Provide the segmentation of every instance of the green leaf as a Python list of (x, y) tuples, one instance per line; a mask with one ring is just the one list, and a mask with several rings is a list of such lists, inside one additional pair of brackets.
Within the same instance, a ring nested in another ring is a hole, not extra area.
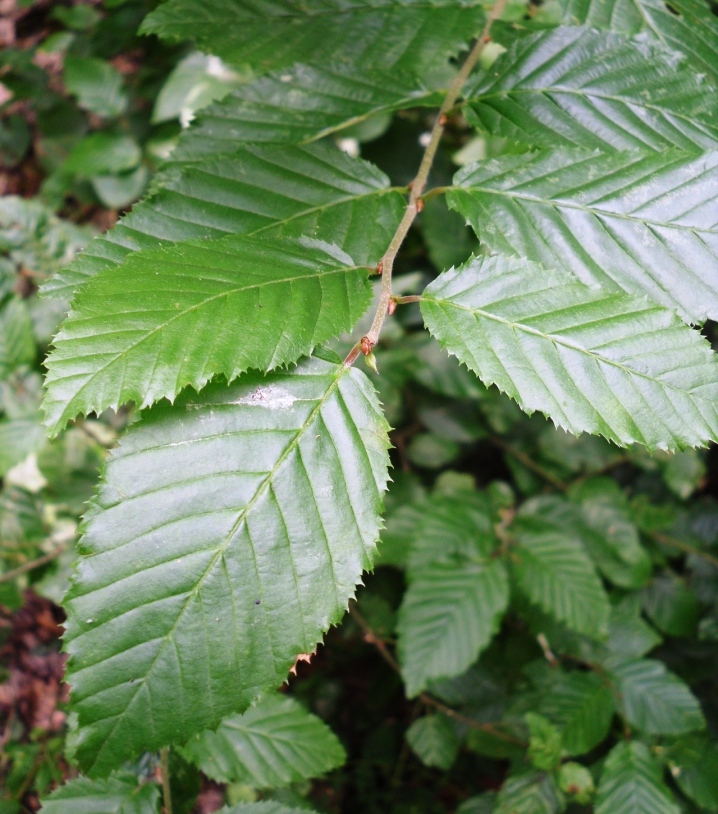
[(561, 733), (549, 720), (533, 712), (529, 712), (524, 716), (529, 729), (530, 737), (528, 756), (532, 765), (539, 770), (550, 771), (554, 769), (560, 764), (563, 746)]
[(558, 775), (558, 784), (561, 791), (573, 797), (575, 801), (581, 804), (586, 804), (590, 802), (594, 791), (594, 784), (591, 772), (584, 766), (580, 764), (572, 762), (568, 762), (561, 765)]
[(125, 111), (128, 100), (123, 88), (123, 77), (110, 63), (100, 59), (81, 56), (66, 56), (64, 60), (64, 78), (67, 91), (77, 97), (79, 106), (85, 110), (107, 118), (119, 116)]
[(718, 151), (696, 156), (673, 150), (658, 154), (634, 153), (595, 154), (581, 150), (561, 150), (502, 157), (469, 166), (457, 172), (454, 188), (448, 192), (448, 204), (466, 217), (488, 249), (527, 258), (550, 267), (565, 268), (586, 284), (597, 283), (607, 289), (645, 295), (668, 308), (677, 310), (687, 321), (698, 322), (718, 317), (718, 223), (714, 216), (714, 191), (718, 182)]
[(467, 492), (456, 496), (436, 495), (423, 511), (409, 558), (409, 586), (400, 609), (398, 625), (399, 643), (398, 651), (408, 696), (413, 697), (426, 688), (431, 681), (461, 674), (476, 660), (498, 629), (509, 600), (507, 572), (502, 562), (491, 558), (497, 544), (485, 497), (479, 493)]
[(552, 776), (541, 773), (525, 773), (508, 778), (499, 792), (495, 814), (556, 814), (564, 809), (563, 796), (558, 789)]
[(648, 659), (640, 659), (620, 662), (610, 667), (618, 689), (622, 713), (629, 725), (651, 735), (678, 735), (702, 729), (706, 724), (698, 702), (686, 684), (674, 674), (668, 671), (662, 662)]
[(681, 791), (702, 808), (708, 810), (718, 809), (718, 745), (701, 736), (684, 737), (668, 749), (668, 762), (672, 776)]
[(683, 580), (674, 576), (660, 576), (655, 578), (649, 586), (643, 591), (643, 606), (648, 617), (660, 631), (670, 636), (690, 636), (694, 634), (701, 614), (701, 610), (698, 598), (695, 593), (688, 588)]
[(718, 137), (718, 110), (714, 103), (715, 90), (676, 53), (656, 45), (579, 27), (560, 27), (555, 30), (528, 36), (517, 41), (493, 64), (491, 71), (469, 84), (464, 93), (469, 105), (468, 120), (482, 131), (534, 146), (559, 147), (579, 146), (590, 149), (638, 149), (661, 150), (676, 147), (695, 152), (715, 147)]
[(615, 705), (610, 686), (595, 673), (575, 671), (567, 673), (556, 670), (551, 673), (551, 681), (545, 688), (537, 710), (556, 725), (561, 732), (565, 753), (570, 756), (579, 756), (589, 752), (601, 743), (608, 735), (615, 710)]
[(398, 625), (400, 660), (408, 697), (414, 697), (427, 687), (430, 681), (460, 674), (476, 660), (497, 631), (509, 601), (508, 577), (504, 566), (500, 561), (467, 561), (456, 564), (436, 562), (423, 569), (412, 579), (400, 609)]
[(438, 768), (448, 771), (455, 761), (459, 747), (459, 741), (454, 727), (445, 716), (438, 714), (432, 714), (415, 720), (407, 731), (405, 736), (413, 751), (426, 766)]
[(615, 585), (624, 588), (641, 588), (651, 576), (652, 566), (650, 555), (641, 544), (638, 530), (632, 521), (626, 498), (617, 483), (609, 478), (592, 478), (571, 491), (571, 497), (580, 507), (580, 535), (585, 548), (602, 574)]
[(133, 774), (119, 773), (104, 780), (93, 780), (83, 777), (76, 778), (57, 789), (42, 801), (42, 810), (44, 814), (156, 814), (159, 798), (159, 787), (151, 782), (140, 786)]
[(342, 765), (346, 759), (346, 754), (339, 740), (322, 720), (308, 712), (294, 698), (270, 695), (261, 699), (245, 713), (224, 718), (216, 732), (206, 731), (190, 740), (181, 751), (184, 757), (197, 765), (204, 774), (216, 781), (226, 783), (239, 783), (262, 789), (283, 787), (299, 781), (319, 776)]
[(703, 484), (706, 473), (706, 465), (702, 454), (693, 449), (671, 455), (663, 467), (662, 475), (665, 483), (672, 492), (683, 500), (687, 500)]
[(368, 70), (358, 75), (353, 67), (340, 62), (333, 66), (315, 67), (301, 64), (259, 79), (232, 92), (226, 99), (202, 112), (196, 123), (183, 134), (169, 161), (185, 163), (235, 152), (242, 143), (302, 144), (314, 141), (347, 127), (366, 121), (370, 116), (417, 106), (440, 106), (444, 89), (431, 89), (414, 76)]
[(456, 809), (456, 814), (494, 814), (496, 799), (496, 794), (493, 792), (487, 792), (478, 796), (467, 799)]
[(130, 136), (117, 133), (95, 132), (85, 137), (77, 143), (62, 166), (62, 171), (67, 173), (85, 178), (112, 173), (118, 173), (135, 168), (141, 159), (141, 150), (136, 141)]
[(243, 711), (263, 691), (279, 687), (298, 654), (312, 652), (324, 631), (342, 617), (362, 572), (373, 564), (383, 492), (388, 478), (387, 428), (371, 385), (361, 372), (312, 358), (288, 373), (247, 374), (233, 385), (213, 384), (197, 396), (183, 395), (174, 406), (161, 403), (128, 431), (118, 449), (112, 451), (100, 489), (88, 512), (80, 548), (85, 553), (68, 596), (65, 644), (70, 657), (67, 675), (79, 721), (75, 752), (83, 769), (99, 776), (129, 757), (216, 727), (229, 714)]
[(0, 420), (0, 477), (4, 477), (9, 470), (37, 449), (43, 443), (45, 434), (39, 416), (32, 416)]
[(231, 236), (217, 241), (200, 241), (132, 254), (120, 268), (104, 270), (83, 286), (47, 360), (45, 409), (47, 425), (54, 434), (79, 413), (98, 412), (133, 400), (143, 408), (166, 396), (171, 400), (188, 384), (198, 390), (219, 373), (230, 381), (249, 368), (269, 370), (292, 363), (323, 342), (353, 327), (371, 301), (372, 293), (366, 269), (355, 266), (349, 257), (334, 247), (312, 241), (282, 241)]
[(696, 72), (705, 75), (714, 85), (718, 85), (718, 21), (707, 3), (702, 0), (671, 0), (670, 5), (660, 0), (568, 0), (565, 5), (564, 23), (584, 25), (598, 29), (606, 29), (631, 37), (638, 34), (645, 40), (658, 42), (669, 49), (683, 53)]
[(459, 565), (465, 562), (478, 562), (490, 559), (497, 545), (491, 514), (491, 506), (486, 494), (481, 492), (463, 490), (456, 494), (434, 494), (428, 503), (423, 498), (420, 505), (421, 522), (417, 524), (409, 559), (409, 565), (412, 576), (420, 573), (437, 562)]
[(272, 801), (264, 801), (255, 803), (241, 804), (230, 808), (226, 807), (220, 810), (217, 814), (315, 814), (313, 809), (289, 807), (278, 802)]
[(217, 58), (194, 51), (178, 62), (164, 83), (155, 101), (152, 116), (152, 123), (156, 124), (176, 119), (186, 124), (191, 120), (195, 112), (224, 97), (246, 77), (227, 68)]
[(612, 655), (625, 658), (640, 658), (662, 642), (662, 637), (640, 615), (641, 605), (639, 593), (626, 596), (623, 600), (612, 607), (607, 646)]
[(37, 355), (37, 351), (30, 318), (27, 307), (24, 301), (15, 297), (0, 310), (0, 380), (6, 379), (17, 367), (32, 363)]
[(599, 638), (606, 630), (610, 610), (607, 596), (592, 564), (579, 541), (567, 534), (551, 516), (542, 516), (539, 504), (529, 502), (522, 507), (511, 527), (511, 534), (516, 543), (512, 550), (512, 572), (522, 593), (541, 609), (576, 632)]
[(96, 176), (91, 181), (93, 189), (103, 205), (109, 208), (121, 209), (127, 206), (139, 198), (146, 188), (148, 177), (148, 172), (146, 166), (142, 165), (135, 170), (119, 175)]
[(408, 3), (401, 0), (358, 0), (350, 3), (345, 0), (281, 0), (259, 4), (245, 0), (206, 0), (200, 11), (193, 0), (168, 0), (145, 19), (139, 32), (176, 40), (193, 39), (201, 50), (211, 52), (230, 62), (250, 66), (257, 72), (289, 67), (296, 62), (322, 64), (339, 59), (353, 65), (358, 74), (366, 67), (385, 70), (425, 72), (456, 54), (480, 30), (484, 16), (482, 6), (463, 0), (431, 0), (425, 3)]
[(163, 188), (140, 203), (108, 233), (93, 241), (76, 261), (46, 284), (43, 290), (68, 297), (73, 289), (101, 270), (119, 265), (129, 253), (171, 243), (241, 234), (268, 237), (298, 237), (309, 234), (315, 239), (337, 244), (359, 264), (374, 265), (382, 257), (402, 215), (406, 197), (401, 192), (390, 188), (388, 178), (371, 164), (350, 157), (327, 143), (303, 147), (281, 146), (252, 146), (225, 157), (174, 171)]
[(635, 741), (621, 742), (612, 749), (604, 765), (597, 791), (596, 806), (596, 814), (679, 814), (680, 810), (668, 788), (663, 781), (660, 768), (644, 744)]
[(583, 285), (565, 272), (556, 272), (526, 261), (497, 256), (471, 259), (465, 266), (443, 273), (425, 291), (420, 306), (428, 329), (448, 351), (474, 371), (486, 385), (495, 384), (528, 411), (541, 410), (560, 426), (576, 434), (587, 430), (624, 445), (639, 442), (651, 449), (696, 446), (718, 437), (718, 364), (706, 341), (670, 312), (644, 300)]

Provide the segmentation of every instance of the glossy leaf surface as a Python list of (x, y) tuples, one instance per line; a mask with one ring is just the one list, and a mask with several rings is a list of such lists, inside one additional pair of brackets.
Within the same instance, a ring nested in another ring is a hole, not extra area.
[(108, 233), (94, 240), (77, 260), (47, 283), (45, 291), (68, 297), (76, 287), (101, 270), (118, 265), (132, 252), (178, 242), (219, 238), (232, 234), (268, 237), (309, 237), (339, 246), (359, 264), (376, 264), (383, 254), (400, 219), (405, 196), (390, 187), (387, 176), (369, 163), (351, 158), (327, 143), (301, 147), (269, 145), (248, 147), (233, 154), (186, 167), (173, 169), (162, 188), (139, 204)]
[(354, 124), (364, 121), (371, 115), (424, 105), (441, 105), (442, 91), (429, 89), (420, 79), (400, 74), (367, 70), (358, 75), (351, 67), (340, 62), (331, 66), (295, 65), (285, 70), (266, 76), (236, 90), (221, 102), (202, 112), (197, 122), (184, 133), (170, 159), (171, 163), (190, 162), (235, 152), (242, 143), (302, 144), (314, 141)]
[(206, 731), (190, 740), (182, 750), (183, 755), (197, 765), (205, 775), (219, 782), (241, 783), (257, 788), (277, 788), (322, 775), (344, 764), (346, 754), (338, 739), (320, 718), (308, 712), (294, 698), (269, 695), (260, 699), (257, 704), (242, 714), (231, 716), (223, 720), (216, 732)]
[(718, 111), (714, 102), (715, 89), (676, 53), (657, 46), (586, 28), (561, 27), (555, 30), (532, 35), (518, 40), (493, 64), (492, 69), (467, 87), (465, 94), (469, 104), (471, 123), (488, 133), (533, 146), (574, 146), (606, 150), (648, 149), (659, 150), (676, 147), (696, 152), (715, 147), (718, 137)]
[(79, 719), (76, 756), (89, 774), (101, 775), (134, 754), (172, 742), (183, 742), (196, 732), (215, 727), (229, 714), (242, 711), (260, 694), (281, 684), (298, 653), (312, 652), (324, 632), (341, 617), (363, 571), (372, 565), (383, 493), (387, 480), (387, 428), (370, 384), (363, 374), (314, 358), (287, 374), (245, 375), (233, 385), (208, 386), (199, 396), (184, 396), (175, 406), (159, 405), (128, 432), (109, 460), (101, 487), (87, 515), (78, 572), (66, 601), (68, 613), (66, 647), (70, 655), (68, 678)]
[(50, 430), (57, 433), (70, 418), (133, 401), (143, 408), (166, 396), (171, 400), (188, 384), (198, 390), (219, 373), (230, 381), (247, 369), (269, 370), (295, 362), (319, 344), (353, 327), (372, 299), (367, 269), (357, 268), (349, 257), (334, 247), (312, 241), (259, 240), (232, 236), (216, 241), (200, 241), (131, 255), (119, 268), (102, 271), (82, 288), (47, 360), (45, 411)]
[(718, 186), (718, 151), (694, 156), (676, 150), (658, 154), (624, 153), (607, 155), (564, 150), (503, 157), (469, 166), (458, 173), (448, 197), (450, 205), (464, 215), (488, 248), (571, 271), (582, 282), (644, 295), (680, 313), (689, 322), (703, 322), (707, 317), (718, 318), (718, 219), (716, 201)]
[(636, 741), (621, 742), (611, 751), (604, 765), (597, 791), (596, 808), (597, 814), (676, 814), (680, 811), (662, 777), (661, 769), (646, 745)]
[(480, 30), (484, 15), (481, 6), (464, 1), (434, 0), (419, 3), (403, 0), (318, 0), (276, 0), (257, 2), (249, 0), (208, 0), (200, 6), (191, 0), (168, 0), (146, 18), (140, 31), (175, 40), (193, 38), (201, 49), (215, 54), (230, 62), (251, 66), (257, 72), (292, 66), (295, 62), (324, 64), (339, 58), (351, 63), (358, 72), (364, 67), (423, 72), (455, 55)]
[(42, 801), (42, 811), (48, 814), (156, 814), (160, 793), (159, 787), (151, 782), (140, 786), (135, 775), (119, 773), (103, 780), (91, 780), (85, 777), (77, 778), (60, 787)]
[(713, 85), (718, 84), (718, 20), (704, 0), (671, 0), (670, 5), (660, 0), (569, 0), (565, 5), (564, 20), (565, 24), (577, 24), (611, 31), (628, 36), (636, 36), (658, 42), (666, 47), (684, 54), (698, 74), (705, 74)]
[(465, 266), (443, 273), (425, 290), (420, 308), (429, 331), (488, 385), (495, 384), (528, 411), (541, 410), (559, 426), (574, 433), (585, 431), (599, 433), (620, 444), (642, 443), (651, 449), (699, 445), (718, 437), (718, 362), (704, 339), (670, 312), (643, 300), (583, 285), (565, 272), (552, 271), (525, 261), (497, 256), (471, 259)]

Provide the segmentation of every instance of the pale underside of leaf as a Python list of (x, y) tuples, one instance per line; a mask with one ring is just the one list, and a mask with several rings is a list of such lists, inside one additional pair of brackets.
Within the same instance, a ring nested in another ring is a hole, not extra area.
[(91, 242), (79, 258), (47, 283), (43, 290), (68, 298), (76, 287), (101, 270), (118, 265), (130, 253), (173, 243), (238, 234), (268, 237), (310, 237), (338, 245), (359, 264), (375, 265), (383, 254), (400, 220), (405, 203), (404, 194), (389, 187), (389, 179), (369, 163), (351, 158), (327, 143), (301, 147), (272, 145), (248, 146), (233, 154), (175, 171), (160, 190), (139, 204), (109, 232)]
[(323, 633), (342, 616), (364, 569), (371, 567), (380, 525), (381, 498), (388, 478), (387, 427), (372, 387), (361, 372), (314, 359), (285, 374), (246, 375), (233, 385), (210, 385), (197, 397), (183, 396), (175, 406), (157, 405), (111, 455), (98, 495), (90, 506), (80, 547), (84, 553), (66, 602), (68, 617), (65, 644), (70, 657), (67, 675), (80, 724), (75, 746), (81, 767), (91, 775), (101, 775), (138, 752), (184, 741), (199, 731), (216, 727), (225, 716), (242, 711), (263, 692), (281, 684), (298, 653), (312, 652)]
[(172, 400), (188, 384), (198, 390), (219, 373), (230, 382), (246, 369), (269, 370), (292, 363), (323, 342), (353, 327), (371, 301), (372, 291), (365, 268), (356, 268), (349, 257), (332, 247), (307, 241), (268, 240), (232, 236), (218, 240), (181, 243), (175, 246), (131, 254), (119, 268), (103, 270), (83, 286), (47, 360), (46, 393), (43, 404), (48, 428), (54, 433), (79, 414), (97, 413), (132, 401), (143, 408), (164, 397)]
[(235, 152), (242, 143), (306, 144), (366, 120), (371, 115), (420, 106), (440, 106), (444, 90), (427, 88), (421, 80), (411, 76), (366, 71), (359, 74), (344, 62), (331, 66), (295, 65), (285, 70), (259, 79), (236, 90), (222, 101), (201, 112), (197, 121), (182, 136), (168, 163), (186, 163)]
[(364, 68), (422, 73), (437, 65), (441, 65), (463, 48), (481, 28), (485, 13), (478, 3), (448, 1), (402, 2), (398, 0), (377, 0), (350, 2), (346, 0), (283, 0), (258, 3), (245, 0), (206, 0), (200, 5), (188, 0), (170, 0), (146, 17), (140, 31), (172, 39), (194, 39), (198, 46), (232, 63), (251, 66), (256, 72), (270, 71), (301, 63), (323, 64), (341, 59), (353, 65), (358, 74)]
[(650, 448), (675, 449), (702, 445), (718, 437), (718, 364), (706, 340), (670, 312), (643, 299), (583, 285), (571, 275), (517, 259), (496, 256), (472, 259), (461, 268), (445, 272), (425, 290), (420, 307), (427, 327), (440, 343), (489, 385), (495, 384), (528, 411), (540, 410), (567, 431), (598, 433), (619, 444), (641, 443)]
[(246, 784), (256, 788), (277, 788), (322, 775), (341, 765), (347, 757), (338, 739), (321, 719), (309, 713), (293, 698), (270, 695), (260, 699), (258, 703), (241, 715), (230, 716), (221, 723), (216, 732), (207, 731), (193, 738), (182, 750), (183, 757), (195, 763), (209, 777), (219, 782), (230, 782)]
[(670, 5), (662, 0), (566, 0), (563, 20), (565, 24), (584, 25), (598, 29), (609, 30), (627, 36), (639, 35), (685, 55), (692, 66), (698, 73), (705, 74), (714, 85), (718, 85), (718, 20), (704, 0), (671, 0)]
[(718, 108), (715, 104), (715, 89), (689, 65), (679, 61), (679, 55), (655, 45), (628, 40), (617, 35), (576, 27), (561, 27), (555, 30), (532, 35), (517, 41), (492, 67), (491, 71), (475, 80), (465, 92), (470, 123), (489, 133), (534, 146), (576, 146), (589, 149), (660, 150), (676, 147), (693, 152), (714, 148), (718, 142)]
[(596, 807), (597, 814), (679, 814), (680, 810), (663, 780), (661, 769), (646, 745), (636, 741), (625, 741), (615, 746), (605, 762), (597, 792)]
[(718, 318), (718, 150), (697, 156), (678, 151), (655, 154), (628, 153), (600, 154), (582, 151), (545, 152), (508, 156), (471, 165), (456, 173), (455, 186), (448, 194), (449, 205), (465, 216), (486, 246), (495, 251), (525, 257), (551, 267), (566, 268), (587, 284), (597, 283), (605, 288), (646, 295), (655, 301), (677, 311), (689, 322), (703, 322), (707, 318)]

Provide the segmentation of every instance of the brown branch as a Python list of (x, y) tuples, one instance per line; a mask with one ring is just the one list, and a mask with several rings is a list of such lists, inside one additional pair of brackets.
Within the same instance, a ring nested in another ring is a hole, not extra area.
[[(417, 697), (424, 705), (433, 707), (443, 714), (471, 728), (479, 730), (522, 747), (527, 746), (524, 742), (498, 729), (501, 724), (483, 723), (463, 715), (427, 693), (422, 693)], [(402, 672), (400, 666), (389, 650), (385, 642), (375, 632), (356, 608), (356, 604), (352, 602), (349, 607), (349, 613), (363, 631), (365, 641), (374, 646), (385, 661), (398, 675)]]
[(718, 567), (718, 557), (702, 550), (686, 542), (680, 540), (670, 535), (658, 532), (650, 532), (648, 536), (660, 543), (668, 546), (676, 548), (686, 553), (694, 555), (712, 564), (713, 566)]
[(503, 12), (508, 0), (497, 0), (489, 13), (483, 30), (449, 88), (437, 116), (416, 176), (410, 185), (409, 200), (401, 221), (379, 265), (382, 270), (382, 283), (378, 305), (370, 330), (354, 347), (345, 360), (344, 364), (347, 368), (357, 359), (360, 353), (368, 354), (378, 341), (392, 298), (392, 277), (394, 261), (415, 219), (423, 207), (422, 197), (446, 123), (448, 114), (455, 105), (464, 84), (480, 58), (489, 40), (489, 32), (492, 24)]
[(163, 798), (163, 814), (173, 814), (172, 805), (170, 781), (169, 747), (163, 747), (160, 752), (161, 777)]
[(491, 435), (491, 441), (526, 467), (542, 478), (554, 488), (565, 493), (568, 487), (562, 480), (538, 464), (528, 455), (519, 449), (510, 444), (500, 437)]
[(19, 576), (51, 562), (67, 550), (67, 545), (59, 545), (56, 549), (49, 553), (36, 559), (23, 564), (0, 575), (0, 584), (12, 581)]

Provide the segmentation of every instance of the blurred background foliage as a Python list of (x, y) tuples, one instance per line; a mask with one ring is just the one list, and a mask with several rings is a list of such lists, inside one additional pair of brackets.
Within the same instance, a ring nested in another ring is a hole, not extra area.
[[(539, 416), (528, 417), (495, 389), (487, 390), (423, 333), (418, 312), (413, 305), (400, 310), (385, 331), (378, 357), (381, 376), (372, 375), (392, 425), (394, 469), (378, 569), (366, 579), (352, 613), (309, 662), (299, 664), (289, 690), (332, 726), (349, 753), (348, 763), (325, 779), (261, 795), (251, 782), (216, 783), (174, 754), (172, 779), (178, 811), (213, 812), (224, 803), (267, 797), (333, 812), (488, 813), (512, 759), (526, 760), (528, 779), (513, 782), (508, 810), (530, 814), (554, 810), (551, 794), (567, 794), (573, 811), (587, 811), (596, 772), (631, 720), (652, 735), (645, 742), (679, 794), (683, 811), (718, 811), (718, 753), (704, 733), (673, 735), (686, 729), (667, 723), (654, 707), (619, 718), (598, 708), (596, 730), (577, 745), (555, 729), (563, 714), (550, 705), (559, 685), (590, 681), (614, 655), (650, 656), (692, 688), (712, 733), (718, 726), (718, 468), (715, 448), (664, 455), (619, 449), (597, 437), (570, 437)], [(251, 77), (230, 70), (216, 58), (134, 34), (154, 0), (61, 3), (0, 0), (0, 594), (0, 814), (38, 810), (40, 797), (75, 773), (64, 753), (66, 688), (62, 683), (60, 600), (66, 587), (83, 506), (92, 493), (104, 457), (132, 416), (129, 409), (78, 422), (55, 442), (47, 442), (38, 417), (43, 358), (67, 304), (38, 295), (38, 286), (147, 191), (156, 170), (196, 111)], [(538, 516), (545, 506), (561, 518), (577, 507), (594, 533), (586, 546), (612, 601), (609, 634), (603, 643), (570, 630), (525, 604), (514, 602), (490, 648), (463, 676), (430, 686), (430, 693), (406, 701), (401, 677), (386, 656), (395, 643), (398, 612), (412, 578), (411, 551), (427, 513), (481, 499), (500, 521), (520, 511)], [(440, 271), (475, 250), (476, 240), (457, 215), (436, 198), (428, 203), (397, 264), (396, 293), (414, 293)], [(342, 135), (341, 147), (374, 162), (399, 185), (413, 177), (431, 114), (416, 111), (375, 118)], [(471, 138), (459, 118), (452, 120), (431, 184), (446, 185), (457, 165), (508, 149), (503, 143)], [(655, 693), (655, 676), (637, 677), (632, 685), (636, 699)], [(549, 788), (540, 772), (558, 767), (562, 754), (580, 755), (582, 763), (564, 761)], [(157, 759), (148, 755), (135, 769), (150, 777)], [(510, 738), (492, 735), (495, 724)]]

